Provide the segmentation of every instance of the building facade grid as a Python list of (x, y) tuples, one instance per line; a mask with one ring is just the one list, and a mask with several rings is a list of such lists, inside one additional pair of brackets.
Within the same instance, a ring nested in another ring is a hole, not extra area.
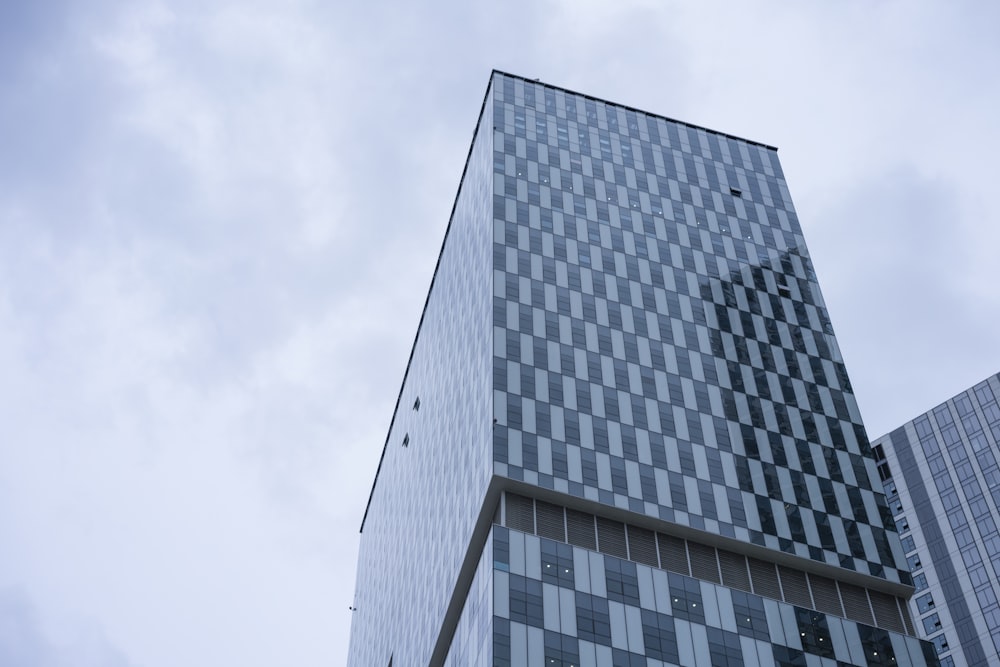
[(496, 472), (505, 476), (907, 584), (895, 568), (894, 539), (885, 535), (886, 511), (861, 419), (773, 149), (507, 77), (494, 96), (494, 412), (500, 421), (494, 431)]
[[(933, 646), (917, 639), (903, 604), (912, 590), (903, 550), (774, 148), (494, 71), (364, 521), (350, 655), (351, 665), (824, 665), (936, 665)], [(672, 566), (683, 552), (687, 570)]]
[(945, 667), (975, 667), (1000, 664), (1000, 536), (1000, 464), (996, 458), (1000, 447), (1000, 375), (994, 375), (873, 442), (884, 486), (916, 589), (911, 606), (921, 635), (932, 642)]

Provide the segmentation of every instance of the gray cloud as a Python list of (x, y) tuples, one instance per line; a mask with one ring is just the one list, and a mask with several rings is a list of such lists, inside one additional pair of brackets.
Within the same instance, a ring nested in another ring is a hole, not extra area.
[(15, 589), (0, 589), (0, 664), (22, 667), (130, 667), (131, 664), (121, 652), (107, 641), (102, 632), (91, 624), (79, 622), (60, 637), (51, 636), (39, 619), (37, 611), (23, 593)]
[(92, 619), (107, 645), (137, 664), (338, 665), (346, 651), (358, 527), (490, 69), (496, 67), (781, 146), (780, 153), (866, 418), (880, 432), (999, 368), (992, 335), (1000, 321), (993, 266), (1000, 225), (990, 197), (1000, 139), (992, 120), (998, 96), (988, 85), (998, 54), (983, 7), (960, 3), (842, 3), (826, 6), (551, 1), (543, 3), (439, 3), (430, 8), (385, 1), (344, 6), (307, 2), (96, 3), (41, 13), (30, 6), (0, 9), (0, 450), (0, 588), (19, 591), (0, 600), (18, 635), (5, 638), (0, 656), (47, 650), (80, 619)]
[[(983, 279), (983, 268), (975, 261), (976, 230), (963, 229), (964, 217), (959, 185), (953, 180), (925, 177), (914, 171), (898, 167), (843, 193), (841, 201), (818, 216), (818, 232), (811, 237), (819, 268), (858, 396), (863, 405), (870, 436), (878, 436), (984, 377), (1000, 364), (1000, 357), (991, 343), (996, 334), (996, 301), (976, 299), (967, 287)], [(846, 261), (833, 257), (828, 250), (842, 245), (847, 238), (852, 246)]]

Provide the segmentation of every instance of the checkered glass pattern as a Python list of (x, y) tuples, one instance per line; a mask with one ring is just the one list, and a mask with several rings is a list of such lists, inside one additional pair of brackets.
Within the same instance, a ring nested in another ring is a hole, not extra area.
[(774, 149), (498, 73), (493, 88), (494, 176), (493, 208), (494, 464), (498, 475), (894, 581), (908, 583), (894, 531), (852, 391)]

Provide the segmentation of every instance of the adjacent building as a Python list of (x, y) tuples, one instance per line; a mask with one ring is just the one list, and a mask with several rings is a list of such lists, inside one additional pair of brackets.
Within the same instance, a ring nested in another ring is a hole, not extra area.
[(775, 148), (496, 71), (490, 81), (365, 515), (348, 664), (367, 667), (456, 666), (876, 666), (937, 664), (933, 646), (918, 639), (907, 606), (912, 581)]
[(887, 498), (917, 590), (911, 604), (920, 634), (932, 642), (944, 667), (974, 667), (1000, 665), (1000, 500), (1000, 465), (997, 458), (1000, 447), (1000, 375), (994, 375), (875, 441), (874, 447)]

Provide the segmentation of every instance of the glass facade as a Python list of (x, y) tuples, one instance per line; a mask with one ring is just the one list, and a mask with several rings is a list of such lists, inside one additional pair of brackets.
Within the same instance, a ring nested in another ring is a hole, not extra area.
[(488, 225), (491, 214), (492, 170), (491, 105), (485, 103), (415, 341), (363, 522), (348, 665), (427, 665), (452, 599), (456, 578), (464, 562), (491, 477), (490, 435), (492, 418), (491, 357), (491, 277), (487, 269), (492, 251)]
[(905, 602), (913, 590), (907, 564), (774, 148), (494, 71), (363, 525), (350, 657), (351, 665), (936, 665), (933, 646), (918, 641)]
[(497, 526), (493, 534), (493, 662), (456, 662), (462, 664), (645, 667), (649, 665), (789, 666), (802, 665), (855, 665), (882, 666), (935, 664), (919, 641), (899, 633), (794, 605), (728, 586), (596, 552)]
[(912, 605), (920, 634), (931, 641), (944, 666), (975, 667), (1000, 664), (1000, 531), (1000, 466), (996, 457), (1000, 446), (1000, 375), (994, 375), (897, 429), (873, 443), (888, 501), (916, 587)]

